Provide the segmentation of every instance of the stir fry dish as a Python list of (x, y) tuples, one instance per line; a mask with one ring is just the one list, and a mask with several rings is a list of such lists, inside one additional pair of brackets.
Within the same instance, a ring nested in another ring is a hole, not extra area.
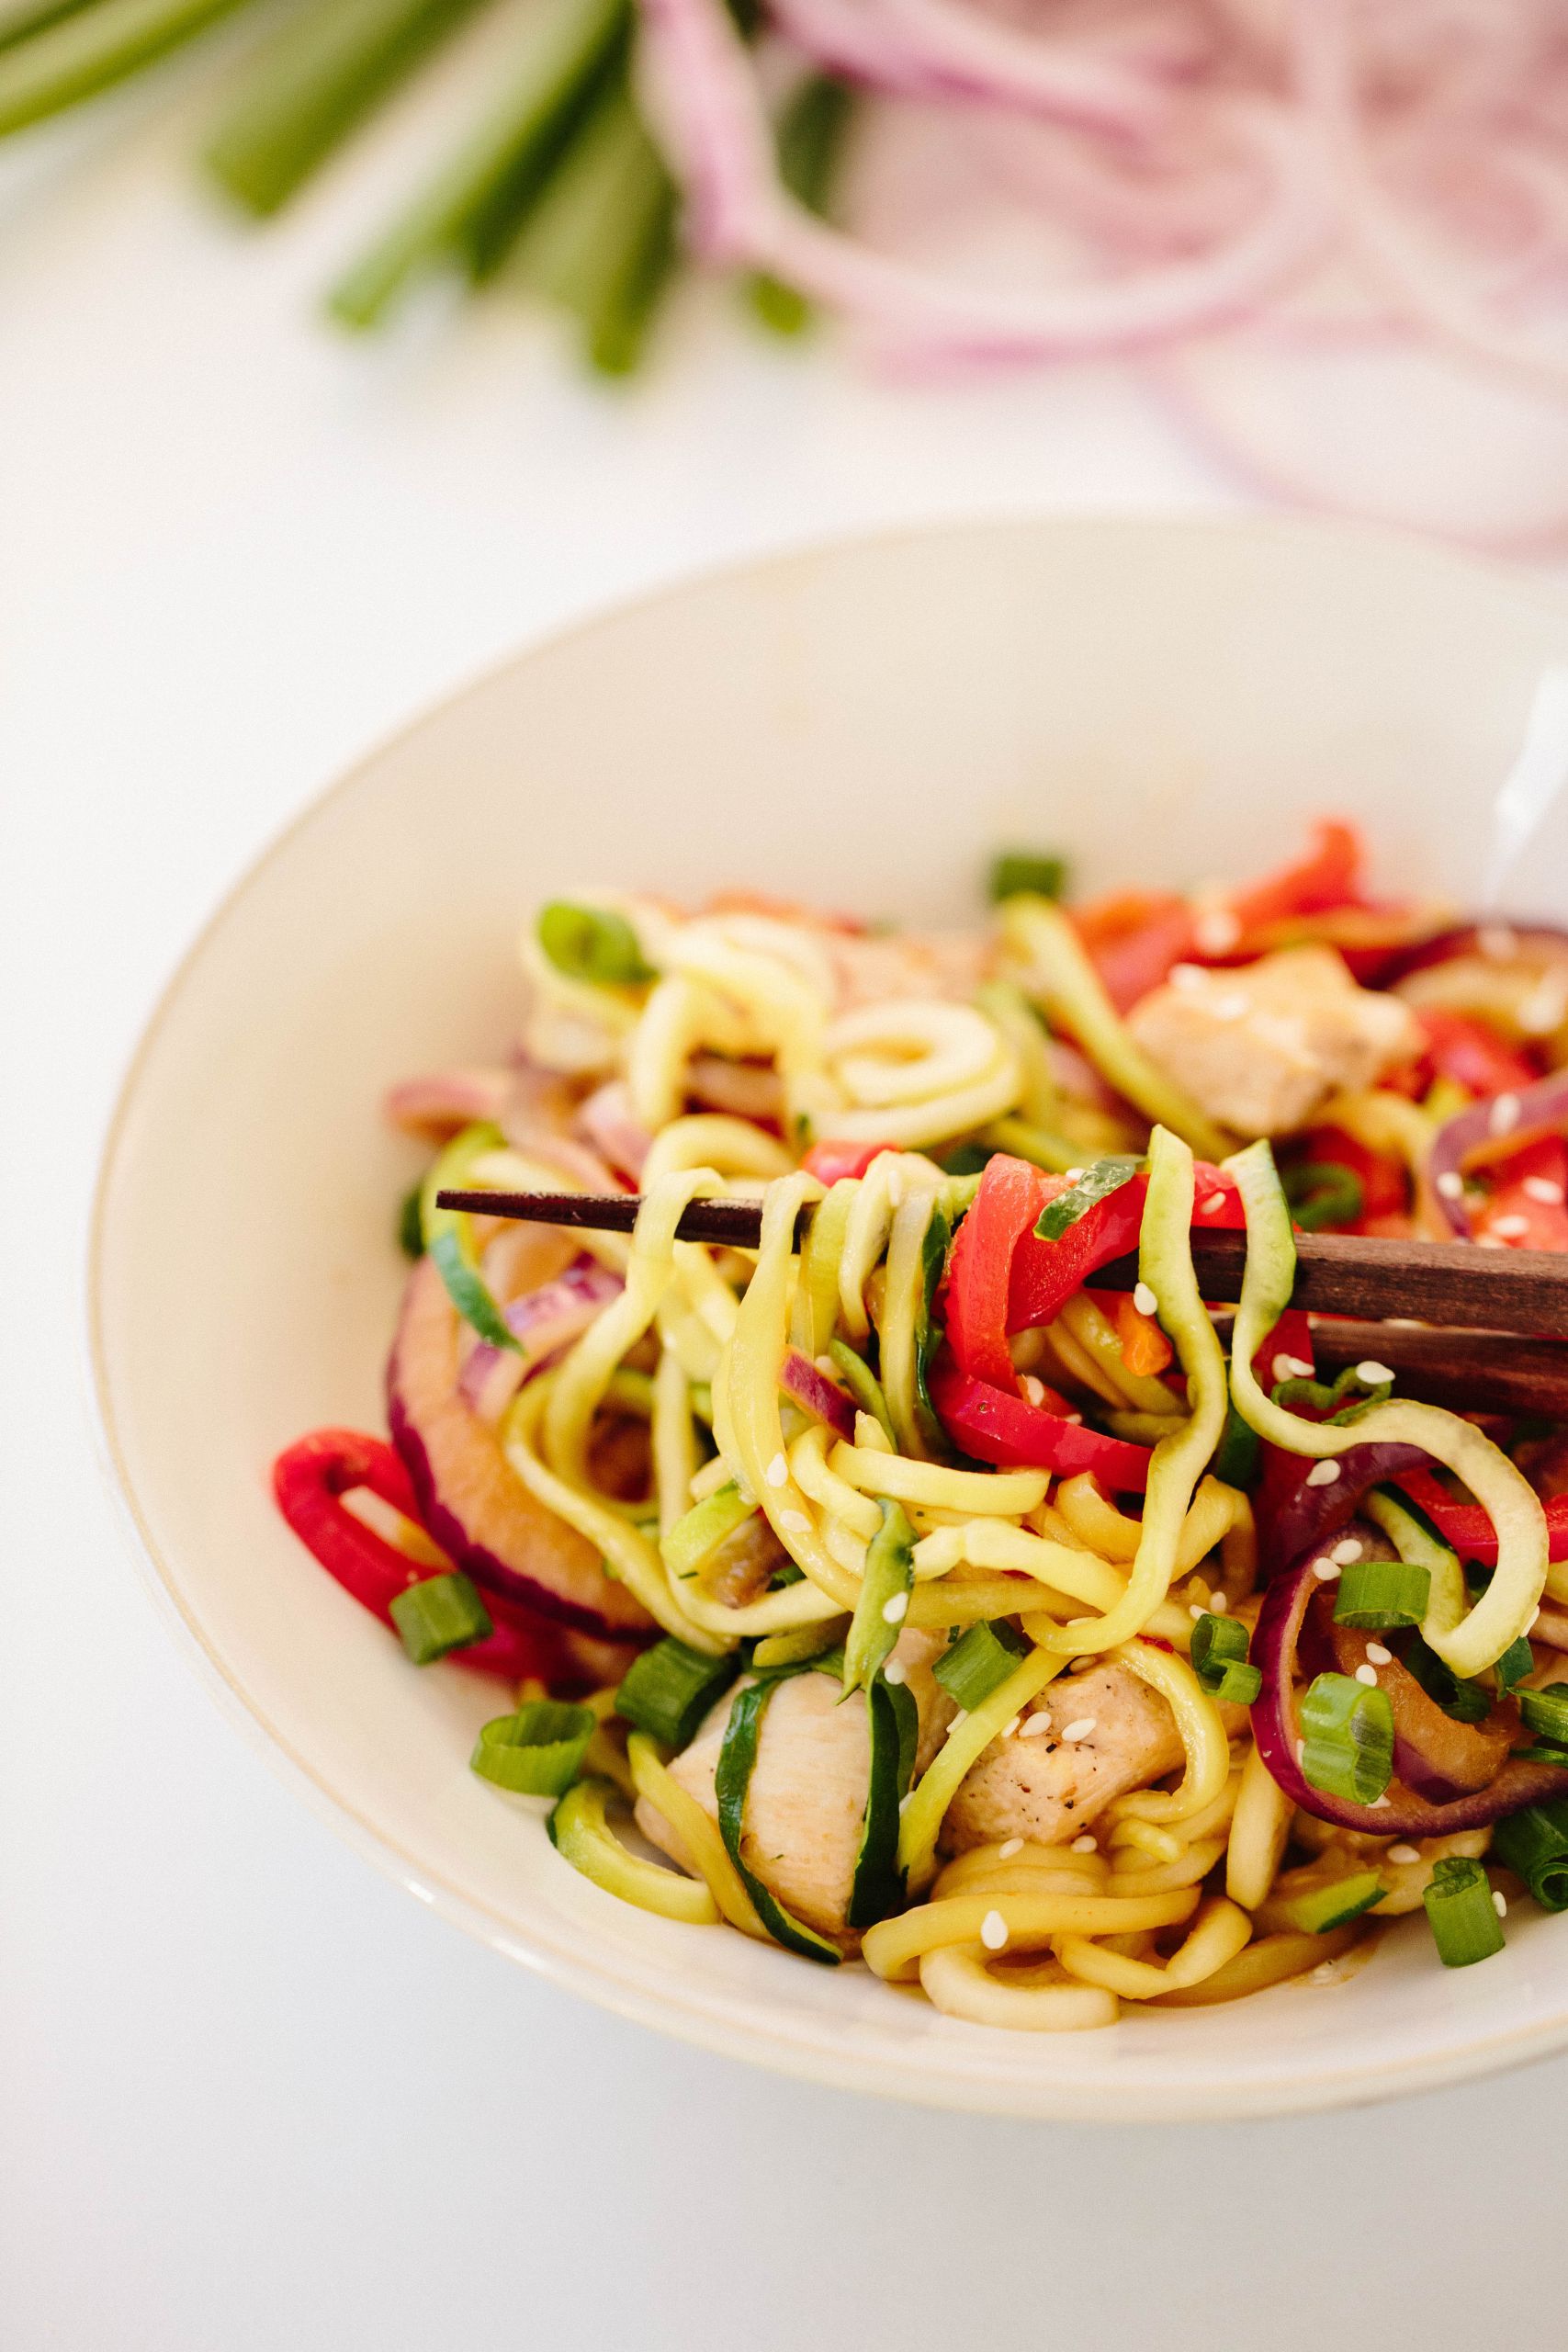
[[(1059, 859), (999, 856), (987, 922), (950, 933), (855, 920), (738, 893), (695, 908), (611, 890), (544, 906), (522, 942), (526, 991), (510, 1059), (411, 1080), (387, 1107), (428, 1162), (400, 1216), (410, 1271), (388, 1366), (389, 1438), (329, 1428), (288, 1446), (273, 1471), (283, 1516), (344, 1589), (396, 1632), (415, 1666), (447, 1660), (503, 1685), (470, 1758), (486, 1804), (544, 1798), (559, 1866), (671, 1922), (733, 1928), (823, 1967), (859, 1963), (958, 2018), (1021, 2030), (1072, 2030), (1351, 1973), (1400, 1914), (1424, 1914), (1440, 1962), (1463, 1967), (1503, 1950), (1510, 1908), (1568, 1909), (1568, 1393), (1530, 1412), (1461, 1392), (1434, 1403), (1371, 1351), (1346, 1363), (1343, 1323), (1292, 1304), (1307, 1235), (1530, 1253), (1568, 1250), (1568, 935), (1370, 894), (1355, 831), (1324, 820), (1299, 860), (1257, 882), (1072, 900)], [(630, 1231), (532, 1223), (517, 1194), (619, 1196)], [(750, 1246), (682, 1238), (694, 1203), (750, 1203)], [(1216, 1300), (1199, 1279), (1227, 1233), (1238, 1275)], [(1378, 1322), (1396, 1360), (1410, 1332)]]

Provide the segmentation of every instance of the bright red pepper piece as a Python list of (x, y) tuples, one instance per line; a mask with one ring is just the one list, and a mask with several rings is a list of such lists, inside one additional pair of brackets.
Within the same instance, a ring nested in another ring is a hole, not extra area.
[(1540, 1137), (1495, 1167), (1486, 1201), (1470, 1213), (1476, 1240), (1485, 1238), (1512, 1248), (1561, 1251), (1568, 1249), (1568, 1148), (1560, 1137)]
[(1195, 913), (1187, 900), (1169, 895), (1127, 890), (1072, 910), (1070, 917), (1090, 960), (1118, 1012), (1123, 1012), (1166, 979), (1174, 966), (1193, 955)]
[(1435, 1073), (1464, 1088), (1472, 1095), (1484, 1099), (1505, 1092), (1522, 1091), (1537, 1082), (1542, 1073), (1540, 1058), (1508, 1042), (1484, 1021), (1442, 1009), (1416, 1007), (1416, 1015), (1427, 1037), (1427, 1056)]
[(966, 1454), (1003, 1467), (1040, 1466), (1064, 1478), (1089, 1472), (1112, 1492), (1142, 1492), (1146, 1487), (1151, 1453), (1142, 1447), (1101, 1434), (964, 1373), (943, 1350), (930, 1376), (932, 1404), (951, 1436)]
[(947, 1261), (942, 1312), (950, 1346), (962, 1370), (998, 1389), (1017, 1391), (1017, 1377), (1008, 1345), (1010, 1292), (1015, 1254), (1030, 1235), (1047, 1202), (1066, 1188), (1066, 1179), (1048, 1176), (1028, 1163), (1000, 1152), (987, 1161), (975, 1196), (957, 1230)]
[[(1462, 1559), (1485, 1566), (1496, 1566), (1497, 1539), (1489, 1516), (1481, 1505), (1457, 1503), (1430, 1470), (1421, 1469), (1397, 1474), (1393, 1482), (1405, 1491)], [(1549, 1530), (1549, 1557), (1555, 1562), (1568, 1559), (1568, 1496), (1555, 1496), (1543, 1504)]]
[[(1053, 1321), (1064, 1304), (1111, 1260), (1136, 1250), (1147, 1186), (1147, 1176), (1140, 1173), (1089, 1208), (1055, 1240), (1040, 1237), (1030, 1227), (1016, 1245), (1011, 1262), (1008, 1320), (1010, 1330), (1039, 1328)], [(1207, 1162), (1195, 1163), (1193, 1230), (1244, 1230), (1245, 1216), (1234, 1180)], [(984, 1377), (987, 1375), (955, 1346), (961, 1363)]]
[(1305, 857), (1232, 896), (1226, 903), (1244, 934), (1291, 917), (1314, 914), (1356, 902), (1363, 850), (1358, 831), (1341, 820), (1321, 820), (1313, 829), (1312, 846)]
[[(391, 1627), (390, 1602), (397, 1594), (439, 1572), (409, 1557), (344, 1510), (342, 1496), (355, 1488), (367, 1488), (418, 1525), (418, 1504), (403, 1464), (389, 1445), (362, 1432), (325, 1428), (298, 1441), (277, 1456), (273, 1472), (274, 1493), (282, 1516), (321, 1565), (362, 1605)], [(457, 1663), (511, 1680), (537, 1676), (549, 1680), (558, 1662), (549, 1635), (536, 1633), (492, 1596), (483, 1596), (495, 1630), (485, 1640), (449, 1654)]]

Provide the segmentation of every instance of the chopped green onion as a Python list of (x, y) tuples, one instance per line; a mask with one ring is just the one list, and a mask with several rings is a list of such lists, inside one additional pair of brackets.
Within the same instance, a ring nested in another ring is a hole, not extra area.
[(1257, 1476), (1260, 1444), (1258, 1435), (1242, 1418), (1232, 1400), (1227, 1406), (1226, 1423), (1220, 1443), (1210, 1465), (1211, 1476), (1222, 1483), (1237, 1488), (1248, 1487)]
[(1443, 1660), (1418, 1636), (1405, 1648), (1401, 1663), (1438, 1707), (1457, 1722), (1471, 1724), (1482, 1722), (1492, 1711), (1490, 1694), (1477, 1683), (1455, 1677)]
[(408, 1655), (416, 1666), (433, 1662), (457, 1649), (488, 1638), (493, 1631), (492, 1622), (474, 1584), (465, 1573), (442, 1573), (410, 1586), (391, 1599), (389, 1611)]
[[(845, 84), (825, 74), (807, 76), (785, 105), (777, 130), (778, 175), (784, 186), (799, 203), (819, 216), (825, 213), (855, 105), (854, 94)], [(750, 279), (750, 293), (752, 306), (762, 322), (780, 334), (799, 334), (812, 320), (812, 304), (796, 288), (763, 273)]]
[(558, 1796), (574, 1781), (598, 1722), (588, 1708), (539, 1700), (524, 1704), (513, 1714), (494, 1719), (483, 1725), (469, 1761), (478, 1776), (514, 1793)]
[(1066, 864), (1060, 854), (1007, 851), (996, 854), (988, 874), (988, 897), (994, 904), (1018, 894), (1029, 893), (1053, 899), (1060, 899), (1066, 885)]
[(739, 1663), (734, 1656), (716, 1657), (697, 1652), (671, 1635), (654, 1644), (633, 1662), (616, 1693), (615, 1713), (671, 1748), (683, 1748), (690, 1741), (711, 1704), (734, 1678)]
[(6, 43), (0, 62), (0, 136), (66, 109), (130, 74), (234, 7), (238, 0), (97, 0), (97, 6), (39, 12), (30, 37)]
[(1390, 1396), (1393, 1385), (1392, 1378), (1372, 1385), (1362, 1382), (1358, 1367), (1345, 1367), (1331, 1385), (1308, 1378), (1293, 1378), (1275, 1384), (1270, 1392), (1272, 1403), (1288, 1408), (1303, 1408), (1337, 1426), (1348, 1423)]
[(1535, 1668), (1534, 1655), (1528, 1638), (1520, 1634), (1509, 1645), (1496, 1661), (1494, 1668), (1498, 1694), (1506, 1698)]
[(1249, 1638), (1247, 1627), (1235, 1618), (1204, 1611), (1194, 1623), (1190, 1657), (1195, 1676), (1204, 1691), (1223, 1703), (1249, 1705), (1257, 1699), (1262, 1687), (1261, 1670), (1247, 1662)]
[(1028, 1653), (1029, 1645), (1004, 1619), (975, 1623), (934, 1662), (931, 1672), (961, 1710), (972, 1713), (1015, 1670), (1021, 1658)]
[(1110, 1155), (1096, 1161), (1075, 1184), (1046, 1204), (1034, 1228), (1039, 1238), (1059, 1239), (1086, 1212), (1126, 1185), (1146, 1165), (1142, 1158), (1125, 1155)]
[(1394, 1736), (1392, 1708), (1387, 1692), (1336, 1672), (1317, 1675), (1301, 1703), (1300, 1720), (1303, 1746), (1301, 1770), (1312, 1787), (1363, 1805), (1370, 1805), (1384, 1792), (1393, 1774)]
[(416, 1183), (404, 1196), (400, 1207), (397, 1223), (397, 1239), (400, 1250), (410, 1261), (416, 1261), (423, 1254), (424, 1247), (422, 1197), (423, 1183)]
[(541, 910), (536, 925), (540, 944), (550, 962), (567, 977), (582, 981), (609, 985), (639, 982), (654, 976), (643, 957), (637, 934), (626, 918), (615, 911), (577, 905), (567, 901), (552, 901)]
[(469, 1189), (473, 1164), (489, 1151), (501, 1148), (504, 1140), (496, 1125), (480, 1122), (467, 1127), (443, 1149), (424, 1179), (421, 1197), (422, 1225), (426, 1250), (459, 1314), (491, 1344), (515, 1351), (520, 1348), (480, 1271), (469, 1216), (436, 1205), (440, 1191)]
[(891, 1685), (878, 1673), (866, 1688), (870, 1738), (870, 1770), (862, 1835), (846, 1913), (846, 1924), (861, 1929), (901, 1909), (905, 1897), (905, 1881), (897, 1859), (900, 1806), (910, 1784), (919, 1738), (919, 1713), (913, 1696), (906, 1684)]
[(981, 1172), (988, 1162), (1003, 1148), (1000, 1144), (972, 1138), (950, 1147), (937, 1155), (939, 1163), (946, 1173), (955, 1176), (976, 1175)]
[(1529, 1805), (1500, 1821), (1495, 1829), (1492, 1851), (1500, 1861), (1524, 1880), (1537, 1904), (1550, 1912), (1568, 1911), (1568, 1797)]
[(1338, 1582), (1333, 1622), (1355, 1629), (1380, 1630), (1419, 1625), (1427, 1615), (1432, 1580), (1428, 1570), (1402, 1560), (1368, 1559), (1345, 1565)]
[(755, 1505), (729, 1480), (688, 1510), (661, 1540), (660, 1549), (671, 1577), (685, 1580), (694, 1577), (719, 1546), (754, 1514)]
[(844, 1341), (835, 1338), (829, 1342), (828, 1353), (859, 1409), (876, 1420), (893, 1446), (897, 1443), (891, 1415), (882, 1386), (863, 1358)]
[(1280, 1907), (1287, 1925), (1302, 1933), (1323, 1934), (1350, 1922), (1374, 1905), (1388, 1892), (1378, 1871), (1368, 1870), (1288, 1898)]
[(1540, 1689), (1519, 1692), (1517, 1701), (1520, 1717), (1527, 1728), (1538, 1734), (1547, 1745), (1559, 1748), (1568, 1748), (1568, 1681)]
[(603, 373), (621, 376), (635, 367), (657, 304), (671, 275), (675, 260), (675, 190), (662, 157), (646, 130), (623, 71), (609, 85), (543, 193), (518, 248), (514, 271), (525, 286), (571, 312), (584, 330), (588, 358)]
[(1434, 1863), (1431, 1880), (1422, 1898), (1443, 1965), (1450, 1967), (1468, 1966), (1504, 1949), (1505, 1939), (1486, 1874), (1479, 1860), (1447, 1856)]
[(762, 1716), (783, 1675), (761, 1678), (740, 1690), (732, 1703), (716, 1765), (715, 1789), (720, 1831), (727, 1849), (767, 1933), (786, 1949), (826, 1965), (840, 1965), (842, 1957), (835, 1946), (795, 1917), (751, 1871), (742, 1853), (746, 1798), (756, 1757)]
[(1281, 1170), (1280, 1181), (1296, 1226), (1305, 1232), (1348, 1225), (1362, 1217), (1365, 1193), (1361, 1181), (1352, 1169), (1335, 1161), (1309, 1161)]
[(900, 1503), (883, 1499), (880, 1504), (882, 1525), (868, 1544), (860, 1590), (845, 1645), (843, 1678), (845, 1690), (869, 1686), (896, 1645), (907, 1612), (913, 1582), (914, 1530)]

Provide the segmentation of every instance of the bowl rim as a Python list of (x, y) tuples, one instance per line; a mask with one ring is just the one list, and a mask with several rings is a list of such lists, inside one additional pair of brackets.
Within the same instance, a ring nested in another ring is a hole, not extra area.
[(526, 1932), (406, 1850), (396, 1835), (316, 1770), (225, 1662), (185, 1598), (137, 1494), (116, 1421), (103, 1318), (109, 1198), (145, 1069), (209, 945), (255, 886), (328, 810), (364, 786), (384, 762), (434, 721), (529, 661), (698, 590), (782, 575), (860, 548), (936, 539), (1100, 531), (1314, 545), (1348, 541), (1490, 585), (1528, 605), (1568, 622), (1568, 594), (1495, 556), (1473, 554), (1379, 525), (1273, 513), (1075, 509), (945, 517), (839, 532), (680, 571), (548, 628), (473, 670), (388, 729), (262, 839), (180, 952), (144, 1016), (103, 1128), (83, 1255), (83, 1340), (95, 1453), (141, 1586), (207, 1695), (273, 1772), (364, 1860), (460, 1929), (549, 1982), (618, 2016), (704, 2049), (797, 2079), (930, 2108), (1038, 2120), (1119, 2123), (1238, 2120), (1325, 2111), (1433, 2090), (1522, 2064), (1568, 2046), (1568, 1992), (1553, 2016), (1399, 2060), (1325, 2068), (1262, 2083), (1089, 2082), (1027, 2073), (971, 2078), (955, 2070), (920, 2068), (824, 2040), (812, 2030), (741, 2020), (671, 1984), (652, 1991), (610, 1962), (559, 1944), (534, 1921)]

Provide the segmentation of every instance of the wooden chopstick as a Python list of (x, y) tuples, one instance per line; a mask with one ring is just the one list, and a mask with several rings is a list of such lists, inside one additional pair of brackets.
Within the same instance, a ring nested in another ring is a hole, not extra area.
[[(1568, 1340), (1568, 1253), (1483, 1249), (1453, 1244), (1325, 1234), (1297, 1236), (1298, 1271), (1292, 1302), (1300, 1308), (1384, 1324), (1390, 1317), (1472, 1330)], [(641, 1204), (637, 1196), (450, 1190), (437, 1195), (440, 1207), (564, 1227), (630, 1233)], [(682, 1239), (754, 1249), (761, 1238), (761, 1208), (751, 1201), (695, 1201), (683, 1212), (676, 1230)], [(1193, 1259), (1204, 1297), (1232, 1302), (1238, 1296), (1247, 1238), (1239, 1232), (1193, 1232)], [(1096, 1271), (1093, 1286), (1129, 1292), (1139, 1280), (1136, 1258), (1129, 1254)], [(1393, 1335), (1385, 1331), (1375, 1353), (1388, 1362)], [(809, 1231), (810, 1207), (797, 1220), (798, 1238)]]

